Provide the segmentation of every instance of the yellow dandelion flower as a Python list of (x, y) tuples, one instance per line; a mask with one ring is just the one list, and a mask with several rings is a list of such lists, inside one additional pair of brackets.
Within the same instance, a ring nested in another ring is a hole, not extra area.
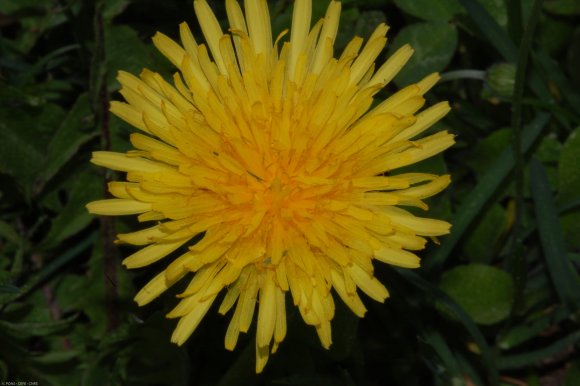
[[(248, 332), (257, 306), (256, 371), (261, 371), (286, 334), (286, 298), (287, 292), (307, 324), (314, 326), (325, 349), (331, 345), (331, 323), (335, 308), (332, 289), (360, 318), (367, 312), (357, 290), (382, 303), (390, 294), (373, 275), (373, 260), (408, 268), (419, 267), (419, 258), (412, 252), (424, 248), (427, 237), (447, 234), (451, 225), (440, 220), (417, 217), (399, 206), (427, 207), (423, 199), (444, 190), (451, 178), (418, 172), (397, 174), (395, 170), (440, 153), (455, 142), (447, 131), (421, 137), (422, 133), (450, 110), (445, 101), (418, 113), (425, 103), (423, 96), (438, 80), (437, 73), (403, 89), (371, 109), (374, 95), (392, 80), (413, 53), (411, 46), (403, 46), (375, 71), (374, 62), (385, 46), (388, 27), (381, 23), (366, 42), (356, 36), (336, 59), (333, 50), (342, 5), (332, 0), (324, 17), (311, 28), (311, 0), (295, 0), (290, 37), (285, 31), (273, 41), (266, 0), (245, 0), (244, 12), (236, 0), (225, 0), (230, 29), (224, 33), (206, 0), (195, 0), (194, 8), (207, 44), (197, 43), (187, 24), (180, 24), (180, 44), (157, 32), (153, 44), (180, 70), (173, 75), (173, 85), (152, 71), (145, 70), (137, 77), (121, 71), (118, 77), (125, 102), (111, 102), (111, 112), (142, 131), (131, 135), (134, 150), (124, 154), (101, 151), (93, 154), (92, 163), (128, 174), (125, 182), (111, 182), (108, 189), (115, 198), (88, 203), (89, 212), (102, 215), (138, 215), (139, 221), (155, 224), (137, 232), (118, 235), (118, 241), (144, 247), (122, 261), (127, 268), (140, 268), (159, 261), (185, 245), (188, 251), (168, 262), (167, 268), (151, 280), (134, 298), (139, 305), (145, 305), (191, 273), (188, 286), (178, 295), (179, 303), (166, 317), (179, 319), (171, 340), (180, 346), (189, 338), (220, 293), (226, 291), (218, 311), (223, 314), (235, 308), (225, 336), (225, 348), (233, 351), (240, 332)], [(197, 243), (189, 242), (200, 233), (204, 237)]]

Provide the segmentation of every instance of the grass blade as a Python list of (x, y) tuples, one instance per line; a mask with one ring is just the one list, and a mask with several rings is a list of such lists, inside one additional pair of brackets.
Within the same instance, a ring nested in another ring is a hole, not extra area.
[(512, 63), (516, 63), (518, 54), (518, 50), (506, 31), (499, 25), (487, 11), (482, 4), (475, 0), (459, 0), (472, 19), (479, 29), (481, 33), (496, 50), (502, 55), (505, 60)]
[(580, 284), (577, 276), (567, 257), (564, 238), (559, 221), (557, 209), (552, 196), (550, 187), (546, 172), (542, 164), (538, 161), (534, 159), (531, 164), (531, 188), (540, 239), (544, 253), (545, 261), (553, 284), (560, 298), (564, 304), (572, 310), (576, 310), (580, 308)]
[[(508, 176), (513, 171), (515, 164), (515, 158), (513, 153), (513, 149), (510, 147), (505, 149), (498, 159), (465, 200), (451, 220), (453, 227), (450, 235), (444, 239), (433, 255), (425, 259), (424, 269), (429, 270), (434, 270), (441, 267), (485, 206), (497, 191), (503, 184)], [(548, 121), (550, 116), (546, 113), (540, 113), (531, 124), (524, 128), (522, 138), (522, 152), (526, 154), (537, 140)]]
[(18, 294), (15, 294), (14, 298), (9, 300), (11, 301), (22, 298), (47, 280), (61, 268), (75, 258), (81, 255), (81, 253), (94, 244), (97, 234), (95, 232), (73, 246), (57, 258), (48, 264), (35, 276), (22, 286)]
[(524, 368), (528, 366), (533, 365), (545, 358), (552, 357), (580, 341), (580, 331), (577, 331), (559, 340), (547, 347), (526, 353), (500, 357), (498, 360), (498, 366), (499, 370)]
[(424, 342), (427, 345), (434, 351), (445, 368), (451, 384), (461, 386), (465, 386), (460, 367), (454, 354), (443, 337), (439, 332), (432, 330), (428, 331), (424, 331), (421, 335), (421, 338)]
[(493, 354), (483, 335), (478, 327), (465, 311), (446, 294), (437, 287), (426, 280), (416, 273), (408, 270), (398, 269), (394, 270), (409, 282), (417, 287), (429, 295), (446, 307), (448, 311), (454, 315), (463, 325), (468, 332), (479, 349), (483, 365), (487, 372), (488, 383), (486, 384), (493, 386), (498, 384), (498, 375)]

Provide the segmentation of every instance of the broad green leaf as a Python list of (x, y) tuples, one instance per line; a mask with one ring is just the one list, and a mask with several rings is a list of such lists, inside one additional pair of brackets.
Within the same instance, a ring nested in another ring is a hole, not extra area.
[(24, 189), (26, 193), (30, 194), (37, 189), (37, 177), (40, 171), (39, 166), (43, 164), (47, 140), (54, 129), (62, 121), (64, 113), (60, 107), (52, 104), (45, 105), (42, 109), (18, 110), (14, 111), (14, 107), (4, 104), (0, 109), (0, 146), (0, 173), (5, 173), (14, 177)]
[(436, 1), (428, 0), (395, 0), (396, 5), (406, 13), (425, 20), (436, 21), (447, 21), (452, 19), (457, 14), (464, 11), (463, 9), (457, 0), (440, 0)]
[(356, 20), (354, 31), (354, 35), (361, 36), (364, 40), (368, 39), (377, 27), (382, 23), (387, 23), (386, 17), (384, 13), (380, 11), (362, 11), (360, 15)]
[(475, 171), (479, 179), (487, 173), (492, 165), (496, 162), (498, 157), (509, 145), (512, 134), (509, 128), (494, 130), (490, 135), (481, 140), (471, 149), (465, 163)]
[(483, 213), (468, 236), (465, 242), (464, 249), (466, 255), (471, 262), (489, 263), (497, 253), (499, 249), (498, 243), (504, 233), (507, 229), (508, 221), (505, 209), (500, 204), (494, 204)]
[(563, 147), (560, 141), (554, 136), (546, 136), (539, 145), (535, 155), (540, 161), (547, 163), (558, 163), (561, 157)]
[(466, 266), (458, 266), (444, 273), (440, 283), (440, 288), (459, 304), (477, 323), (487, 325), (494, 324), (503, 320), (509, 315), (513, 301), (514, 289), (513, 281), (509, 274), (495, 267), (481, 264), (471, 264)]
[(44, 167), (41, 177), (43, 182), (49, 181), (78, 151), (81, 146), (92, 138), (97, 134), (89, 131), (92, 124), (92, 119), (87, 96), (83, 93), (77, 100), (53, 135), (51, 140), (48, 145), (46, 159), (43, 163)]
[(91, 169), (85, 169), (76, 178), (65, 185), (66, 192), (68, 197), (67, 202), (52, 223), (51, 228), (41, 245), (44, 248), (51, 248), (58, 245), (67, 238), (78, 233), (88, 225), (94, 218), (86, 210), (85, 205), (89, 202), (97, 199), (103, 196), (103, 179)]
[(418, 81), (424, 77), (434, 72), (442, 71), (449, 63), (455, 51), (457, 44), (457, 31), (454, 25), (444, 22), (434, 22), (417, 23), (403, 28), (395, 38), (391, 47), (390, 53), (407, 43), (411, 45), (415, 51), (410, 60), (395, 78), (395, 83), (399, 86), (405, 86)]
[(531, 164), (531, 189), (534, 202), (534, 208), (538, 226), (538, 230), (544, 254), (545, 261), (553, 284), (562, 302), (572, 310), (578, 310), (580, 307), (580, 283), (577, 275), (567, 256), (564, 239), (560, 225), (556, 206), (555, 206), (546, 172), (541, 163), (534, 159)]
[(560, 20), (560, 18), (546, 17), (542, 20), (542, 22), (538, 27), (538, 37), (539, 43), (543, 50), (545, 50), (547, 54), (556, 56), (560, 50), (566, 49), (570, 41), (570, 37), (572, 34), (574, 29), (574, 25), (568, 21), (564, 20)]
[(109, 22), (124, 11), (130, 4), (132, 2), (129, 0), (107, 0), (103, 2), (104, 6), (103, 7), (103, 18)]
[[(127, 26), (124, 25), (120, 26), (108, 26), (105, 32), (105, 48), (108, 71), (107, 86), (111, 89), (119, 88), (116, 79), (118, 71), (126, 71), (134, 74), (138, 74), (145, 68), (150, 68), (153, 61), (152, 52), (155, 48), (148, 47), (142, 39), (137, 35), (136, 31)], [(156, 67), (155, 71), (159, 72)]]

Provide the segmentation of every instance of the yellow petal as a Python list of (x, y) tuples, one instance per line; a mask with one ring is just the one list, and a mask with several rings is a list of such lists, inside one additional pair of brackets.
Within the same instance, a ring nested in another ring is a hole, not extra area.
[(259, 306), (257, 324), (257, 333), (256, 338), (258, 347), (268, 347), (272, 338), (276, 324), (277, 311), (276, 292), (273, 275), (269, 272), (262, 275), (262, 285), (260, 289)]
[(420, 265), (420, 260), (415, 254), (403, 250), (399, 250), (388, 248), (384, 248), (376, 251), (374, 255), (376, 259), (385, 263), (401, 267), (408, 268), (418, 268)]
[(113, 216), (118, 215), (127, 215), (144, 213), (151, 210), (151, 204), (129, 199), (109, 199), (105, 200), (101, 200), (90, 202), (86, 206), (90, 214), (109, 215)]
[(227, 68), (226, 68), (221, 55), (219, 47), (219, 42), (223, 34), (220, 25), (213, 12), (205, 0), (194, 0), (194, 6), (195, 12), (201, 28), (212, 54), (214, 60), (222, 74), (227, 74)]
[(149, 160), (143, 158), (133, 157), (120, 153), (105, 151), (93, 152), (91, 162), (97, 165), (105, 167), (114, 170), (127, 172), (131, 171), (152, 172), (165, 172), (173, 170), (172, 168), (167, 165), (157, 162)]
[(164, 243), (158, 243), (150, 245), (141, 249), (123, 260), (122, 264), (131, 269), (143, 267), (153, 263), (165, 257), (191, 239), (191, 236), (183, 236), (185, 237), (177, 241)]
[(171, 337), (171, 342), (175, 343), (180, 346), (187, 340), (197, 327), (209, 309), (216, 297), (214, 296), (201, 301), (197, 302), (193, 310), (179, 320), (178, 324)]

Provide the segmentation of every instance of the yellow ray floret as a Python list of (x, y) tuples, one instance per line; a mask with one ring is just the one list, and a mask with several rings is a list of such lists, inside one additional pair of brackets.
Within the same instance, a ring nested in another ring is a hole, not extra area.
[(171, 340), (180, 346), (189, 338), (222, 290), (225, 294), (218, 313), (233, 312), (225, 337), (225, 348), (234, 350), (240, 333), (247, 332), (256, 318), (256, 372), (260, 372), (286, 335), (286, 297), (297, 307), (305, 322), (314, 327), (325, 349), (332, 345), (331, 322), (334, 316), (336, 294), (360, 318), (367, 311), (359, 296), (361, 292), (382, 303), (390, 293), (374, 275), (374, 260), (403, 268), (419, 268), (420, 260), (414, 251), (424, 249), (427, 239), (449, 233), (450, 223), (416, 215), (401, 207), (429, 208), (424, 200), (442, 191), (450, 182), (449, 176), (396, 171), (444, 151), (454, 143), (454, 136), (446, 131), (425, 135), (425, 131), (449, 112), (449, 103), (441, 102), (420, 112), (425, 102), (424, 94), (440, 79), (435, 73), (399, 91), (372, 108), (374, 96), (393, 79), (414, 52), (405, 44), (380, 66), (375, 64), (386, 44), (387, 25), (379, 25), (366, 43), (356, 36), (339, 55), (333, 51), (341, 9), (340, 3), (332, 0), (323, 19), (311, 26), (312, 5), (310, 0), (295, 0), (291, 31), (273, 39), (266, 0), (245, 0), (243, 8), (236, 0), (225, 0), (230, 28), (224, 31), (206, 0), (194, 0), (194, 7), (204, 38), (196, 40), (187, 24), (179, 25), (179, 43), (158, 32), (153, 38), (154, 45), (177, 68), (172, 84), (148, 69), (136, 76), (121, 71), (118, 78), (125, 102), (112, 102), (110, 111), (142, 132), (131, 134), (133, 149), (125, 154), (103, 151), (93, 153), (92, 163), (126, 174), (126, 181), (108, 183), (112, 198), (87, 204), (89, 212), (101, 215), (138, 215), (138, 220), (155, 222), (145, 229), (118, 235), (117, 243), (142, 247), (122, 261), (127, 268), (145, 267), (165, 258), (166, 266), (134, 298), (139, 305), (147, 304), (187, 276), (189, 283), (179, 295), (177, 305), (166, 317), (179, 319)]

